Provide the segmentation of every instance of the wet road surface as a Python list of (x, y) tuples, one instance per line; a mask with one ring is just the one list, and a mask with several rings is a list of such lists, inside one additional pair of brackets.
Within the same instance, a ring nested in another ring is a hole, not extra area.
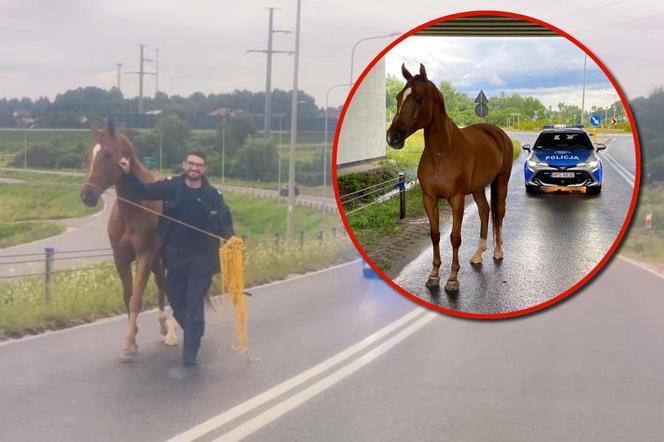
[[(458, 275), (461, 287), (457, 295), (448, 295), (442, 289), (448, 277), (451, 262), (450, 225), (441, 225), (441, 290), (432, 292), (424, 286), (431, 270), (432, 250), (430, 245), (395, 278), (395, 282), (409, 292), (430, 303), (448, 309), (471, 313), (486, 314), (513, 312), (538, 305), (565, 292), (579, 282), (600, 263), (612, 246), (625, 222), (632, 198), (635, 167), (633, 138), (624, 136), (616, 136), (607, 141), (609, 146), (602, 156), (604, 167), (603, 189), (599, 196), (565, 192), (526, 194), (524, 187), (523, 169), (524, 153), (515, 161), (510, 182), (504, 226), (504, 260), (497, 262), (492, 259), (492, 233), (489, 234), (489, 249), (485, 252), (483, 264), (474, 267), (469, 260), (476, 250), (479, 238), (479, 218), (474, 201), (467, 199), (462, 229), (462, 244), (459, 251), (461, 268)], [(524, 143), (533, 144), (537, 133), (518, 133), (510, 135)]]
[(186, 371), (179, 365), (179, 349), (164, 348), (159, 339), (154, 312), (141, 316), (140, 355), (136, 364), (122, 364), (116, 360), (126, 319), (120, 318), (8, 344), (0, 344), (0, 440), (23, 441), (43, 440), (94, 441), (135, 440), (150, 441), (179, 440), (324, 441), (328, 440), (379, 441), (430, 440), (477, 441), (554, 441), (659, 440), (664, 432), (664, 324), (660, 313), (664, 308), (664, 279), (622, 259), (613, 259), (604, 272), (574, 296), (541, 313), (510, 320), (492, 321), (465, 320), (429, 311), (396, 294), (383, 281), (362, 279), (360, 262), (258, 290), (249, 299), (250, 341), (261, 362), (251, 364), (239, 355), (221, 347), (228, 344), (232, 325), (228, 311), (210, 314), (199, 367)]

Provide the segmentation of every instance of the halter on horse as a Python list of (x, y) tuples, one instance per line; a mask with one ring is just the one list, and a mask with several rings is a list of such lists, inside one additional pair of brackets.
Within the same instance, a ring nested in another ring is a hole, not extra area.
[[(142, 307), (142, 299), (151, 271), (154, 275), (156, 284), (158, 288), (159, 320), (166, 345), (177, 345), (176, 322), (165, 314), (165, 275), (158, 251), (159, 247), (159, 239), (157, 235), (157, 215), (119, 200), (113, 206), (108, 225), (108, 232), (113, 252), (116, 269), (122, 282), (125, 305), (127, 309), (129, 322), (122, 349), (121, 357), (122, 361), (132, 361), (137, 353), (136, 335), (138, 330), (137, 319)], [(133, 172), (144, 182), (152, 182), (153, 178), (140, 162), (133, 146), (127, 137), (121, 134), (116, 134), (113, 123), (109, 118), (106, 129), (99, 129), (93, 125), (92, 134), (95, 141), (88, 151), (87, 158), (89, 173), (80, 193), (81, 200), (88, 206), (95, 206), (102, 192), (115, 184), (117, 196), (137, 203), (160, 213), (163, 206), (161, 202), (139, 200), (130, 190), (118, 182), (122, 176), (122, 170), (118, 164), (121, 158), (129, 158)], [(136, 273), (132, 282), (131, 263), (136, 260)]]
[[(433, 246), (433, 269), (426, 284), (428, 288), (437, 288), (439, 284), (439, 268), (441, 263), (439, 245), (440, 238), (438, 202), (441, 197), (449, 201), (453, 214), (453, 223), (451, 237), (453, 256), (450, 276), (445, 287), (446, 292), (457, 293), (460, 286), (457, 276), (459, 269), (458, 250), (461, 243), (461, 228), (464, 211), (465, 195), (472, 194), (477, 205), (481, 222), (479, 246), (471, 260), (472, 264), (482, 264), (482, 256), (487, 247), (489, 213), (491, 212), (495, 245), (493, 258), (500, 261), (503, 257), (502, 242), (502, 223), (505, 212), (506, 199), (512, 166), (512, 142), (505, 132), (491, 124), (474, 124), (461, 129), (446, 115), (443, 96), (433, 82), (428, 80), (425, 67), (420, 63), (420, 74), (413, 76), (402, 64), (402, 73), (407, 82), (405, 86), (397, 95), (397, 112), (387, 133), (387, 143), (398, 150), (404, 146), (405, 139), (419, 129), (424, 129), (425, 147), (418, 165), (418, 177), (423, 195), (423, 200), (430, 226), (430, 233)], [(485, 188), (491, 184), (491, 205), (486, 201)]]

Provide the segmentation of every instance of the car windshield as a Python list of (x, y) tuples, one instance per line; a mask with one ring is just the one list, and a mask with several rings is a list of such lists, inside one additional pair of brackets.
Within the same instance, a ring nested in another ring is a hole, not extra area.
[(578, 133), (541, 133), (538, 138), (535, 144), (535, 149), (549, 149), (572, 148), (585, 148), (592, 149), (593, 147), (588, 136), (584, 133), (576, 132)]

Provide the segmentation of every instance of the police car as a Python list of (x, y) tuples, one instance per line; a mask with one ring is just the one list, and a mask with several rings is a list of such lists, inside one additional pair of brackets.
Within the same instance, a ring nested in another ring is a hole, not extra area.
[(544, 187), (585, 187), (587, 194), (599, 194), (602, 186), (602, 174), (603, 166), (597, 152), (606, 149), (606, 145), (600, 144), (594, 146), (588, 134), (582, 126), (568, 127), (561, 127), (545, 126), (532, 147), (526, 143), (521, 148), (528, 153), (524, 166), (525, 187), (527, 192), (532, 193)]

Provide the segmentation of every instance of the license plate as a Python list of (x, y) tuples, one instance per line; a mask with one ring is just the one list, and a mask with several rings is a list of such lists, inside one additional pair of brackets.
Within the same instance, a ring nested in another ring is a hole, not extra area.
[(573, 178), (575, 177), (575, 173), (573, 172), (552, 172), (551, 175), (552, 178)]

